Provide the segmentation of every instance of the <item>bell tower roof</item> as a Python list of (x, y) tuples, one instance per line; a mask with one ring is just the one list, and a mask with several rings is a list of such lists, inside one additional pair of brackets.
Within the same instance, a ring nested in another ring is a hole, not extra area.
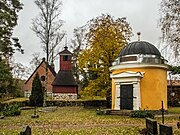
[(59, 55), (71, 55), (73, 54), (69, 51), (67, 46), (65, 46), (63, 51), (60, 52)]

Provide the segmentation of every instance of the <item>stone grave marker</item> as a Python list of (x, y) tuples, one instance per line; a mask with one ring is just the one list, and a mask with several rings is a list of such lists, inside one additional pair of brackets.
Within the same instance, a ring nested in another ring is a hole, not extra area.
[(158, 135), (157, 125), (157, 121), (154, 120), (149, 118), (146, 118), (146, 125), (147, 133), (150, 135)]
[(172, 130), (172, 126), (169, 126), (162, 124), (159, 125), (160, 135), (172, 135), (173, 134)]
[(29, 126), (25, 126), (27, 127), (24, 127), (20, 133), (20, 135), (31, 135), (31, 128)]

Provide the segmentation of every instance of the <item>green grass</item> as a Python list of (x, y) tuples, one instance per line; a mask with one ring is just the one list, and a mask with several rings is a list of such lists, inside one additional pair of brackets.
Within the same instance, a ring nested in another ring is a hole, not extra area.
[[(95, 110), (91, 109), (85, 109), (82, 107), (58, 107), (58, 109), (54, 112), (37, 112), (40, 117), (36, 119), (32, 119), (31, 116), (32, 115), (34, 110), (22, 110), (22, 112), (20, 116), (12, 117), (5, 117), (4, 119), (0, 119), (0, 135), (18, 135), (24, 125), (28, 125), (32, 127), (32, 131), (33, 135), (137, 135), (139, 134), (139, 130), (145, 128), (145, 119), (132, 118), (123, 116), (101, 115), (96, 115), (96, 114)], [(173, 130), (175, 135), (180, 133), (176, 126), (176, 122), (178, 121), (178, 118), (174, 117), (168, 117), (170, 118), (165, 118), (165, 123), (173, 126)], [(156, 118), (159, 124), (161, 122), (161, 118)]]
[(29, 100), (29, 98), (14, 98), (16, 99), (12, 99), (5, 101), (1, 102), (3, 103), (7, 103), (16, 102), (21, 102)]
[(169, 109), (168, 107), (168, 112), (174, 114), (179, 114), (180, 116), (180, 107), (170, 107)]

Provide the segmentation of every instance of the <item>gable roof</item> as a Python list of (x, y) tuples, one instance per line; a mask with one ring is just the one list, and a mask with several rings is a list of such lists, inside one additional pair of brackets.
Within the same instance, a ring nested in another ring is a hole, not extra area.
[(48, 64), (48, 67), (51, 72), (54, 76), (55, 77), (57, 73), (55, 71), (53, 67)]
[[(48, 63), (44, 61), (44, 58), (41, 63), (39, 65), (34, 71), (31, 75), (27, 80), (25, 83), (26, 84), (36, 72), (40, 66), (44, 63)], [(52, 67), (48, 64), (49, 65), (47, 65), (49, 70), (50, 70), (54, 77), (56, 76), (56, 73)]]
[(63, 51), (59, 52), (60, 55), (72, 55), (72, 54), (69, 50), (68, 52), (68, 48), (69, 47), (65, 46)]
[(60, 70), (56, 76), (52, 84), (54, 86), (66, 86), (68, 85), (73, 86), (78, 84), (76, 83), (72, 73), (72, 71), (68, 70)]

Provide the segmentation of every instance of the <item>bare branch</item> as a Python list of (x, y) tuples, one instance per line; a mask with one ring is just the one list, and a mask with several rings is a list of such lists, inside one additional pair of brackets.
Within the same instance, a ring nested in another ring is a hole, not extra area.
[(162, 38), (161, 38), (164, 43), (165, 40), (166, 44), (167, 44), (173, 49), (175, 58), (177, 59), (180, 55), (180, 36), (180, 4), (179, 0), (162, 0), (161, 3), (160, 13), (161, 13), (160, 23), (159, 25), (161, 29), (162, 33)]
[(50, 62), (52, 55), (54, 55), (56, 49), (60, 44), (61, 41), (64, 36), (64, 33), (60, 31), (63, 24), (63, 20), (59, 19), (61, 12), (61, 10), (62, 2), (58, 0), (35, 0), (35, 3), (40, 10), (40, 14), (34, 19), (33, 20), (32, 25), (32, 29), (40, 39), (42, 44), (43, 51), (46, 53), (48, 62)]

